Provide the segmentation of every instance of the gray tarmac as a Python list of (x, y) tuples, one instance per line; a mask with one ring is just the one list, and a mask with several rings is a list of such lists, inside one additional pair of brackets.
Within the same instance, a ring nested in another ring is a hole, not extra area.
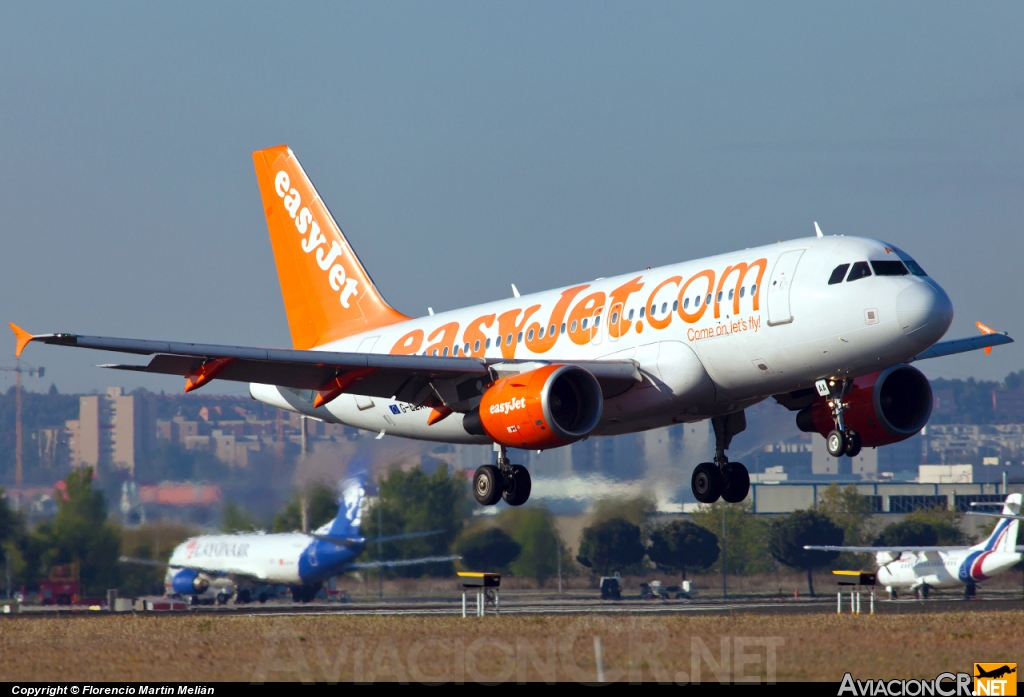
[[(734, 599), (650, 600), (629, 599), (609, 601), (585, 597), (550, 597), (510, 593), (501, 595), (499, 615), (553, 615), (620, 614), (667, 615), (745, 613), (770, 615), (787, 614), (836, 614), (836, 595), (796, 599), (738, 598)], [(316, 601), (306, 604), (272, 600), (264, 604), (258, 603), (196, 606), (188, 609), (190, 613), (225, 615), (291, 615), (462, 616), (461, 596), (442, 599), (391, 599), (367, 601), (362, 599), (347, 603)], [(911, 614), (984, 611), (997, 612), (1024, 610), (1024, 601), (1019, 592), (1013, 595), (982, 597), (969, 600), (951, 596), (919, 600), (913, 598), (892, 600), (876, 597), (874, 609), (876, 614)], [(108, 614), (104, 611), (90, 611), (84, 608), (24, 606), (20, 614), (0, 615), (7, 618), (86, 616)], [(861, 614), (868, 614), (870, 609), (869, 593), (861, 593)], [(469, 595), (467, 605), (470, 616), (475, 612), (475, 598)], [(848, 615), (850, 600), (847, 592), (843, 600), (843, 613)], [(487, 613), (493, 616), (495, 609), (488, 605)]]

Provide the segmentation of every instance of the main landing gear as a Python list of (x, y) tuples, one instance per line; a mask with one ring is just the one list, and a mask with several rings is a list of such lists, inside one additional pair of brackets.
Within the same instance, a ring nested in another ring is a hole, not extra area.
[(862, 448), (861, 437), (856, 431), (846, 426), (842, 414), (849, 408), (849, 404), (843, 400), (852, 388), (854, 381), (847, 379), (818, 380), (816, 385), (819, 395), (827, 398), (827, 403), (831, 412), (835, 427), (828, 435), (826, 439), (827, 450), (830, 455), (837, 458), (845, 455), (852, 458), (857, 456)]
[(745, 429), (746, 425), (744, 411), (711, 418), (716, 441), (716, 448), (714, 462), (701, 463), (694, 470), (691, 481), (691, 487), (694, 495), (700, 503), (713, 503), (720, 498), (729, 503), (738, 503), (745, 499), (749, 491), (749, 473), (743, 464), (729, 461), (725, 453), (731, 442), (732, 437)]
[(507, 456), (506, 446), (500, 446), (499, 454), (495, 465), (483, 465), (476, 470), (473, 480), (473, 491), (476, 501), (482, 505), (487, 506), (496, 504), (500, 499), (504, 499), (510, 506), (520, 506), (528, 501), (532, 486), (529, 471), (522, 465), (511, 464)]

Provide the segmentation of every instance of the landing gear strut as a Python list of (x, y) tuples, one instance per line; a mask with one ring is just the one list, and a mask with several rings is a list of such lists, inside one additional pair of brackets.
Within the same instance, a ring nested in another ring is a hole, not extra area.
[(485, 465), (478, 468), (474, 474), (473, 483), (474, 498), (483, 506), (495, 505), (502, 498), (511, 506), (519, 506), (527, 502), (531, 492), (532, 484), (529, 472), (524, 466), (511, 463), (507, 456), (507, 448), (502, 445), (495, 465)]
[(746, 429), (745, 412), (740, 411), (736, 413), (711, 418), (717, 446), (713, 462), (700, 463), (694, 470), (691, 481), (691, 488), (698, 501), (702, 503), (713, 503), (720, 498), (729, 503), (738, 503), (745, 499), (749, 491), (749, 475), (743, 464), (729, 461), (725, 453), (731, 443), (732, 437)]
[(846, 455), (852, 458), (857, 456), (862, 448), (860, 434), (845, 425), (843, 414), (849, 407), (848, 403), (843, 400), (853, 387), (853, 380), (841, 379), (818, 380), (816, 385), (819, 395), (827, 398), (827, 402), (836, 428), (829, 433), (826, 439), (828, 452), (831, 456), (837, 458)]

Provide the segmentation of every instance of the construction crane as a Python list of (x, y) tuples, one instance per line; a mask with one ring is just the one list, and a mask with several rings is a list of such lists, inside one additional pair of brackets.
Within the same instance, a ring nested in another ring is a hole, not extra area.
[(34, 368), (21, 368), (20, 359), (16, 358), (15, 367), (0, 367), (0, 371), (7, 372), (14, 372), (16, 376), (16, 451), (15, 455), (16, 463), (15, 480), (17, 485), (21, 485), (23, 481), (23, 441), (22, 418), (22, 375), (27, 374), (38, 377), (43, 378), (46, 370), (42, 367)]

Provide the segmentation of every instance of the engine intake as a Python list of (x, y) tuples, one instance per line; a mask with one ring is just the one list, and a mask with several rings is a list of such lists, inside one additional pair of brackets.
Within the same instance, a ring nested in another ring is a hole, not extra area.
[(484, 435), (505, 446), (527, 449), (544, 449), (566, 445), (586, 437), (597, 425), (601, 417), (603, 406), (603, 394), (597, 379), (585, 369), (570, 365), (550, 365), (544, 367), (498, 380), (485, 391), (477, 412), (464, 416), (463, 423), (468, 432), (478, 435)]
[(203, 575), (196, 571), (188, 569), (183, 569), (175, 574), (172, 580), (172, 587), (175, 593), (185, 595), (189, 595), (197, 593), (202, 593), (209, 588), (209, 580)]
[[(849, 406), (843, 416), (845, 424), (860, 434), (863, 446), (875, 447), (905, 440), (920, 431), (929, 421), (933, 403), (932, 392), (927, 378), (917, 368), (901, 364), (876, 373), (856, 378), (846, 400)], [(825, 398), (817, 397), (813, 403), (798, 413), (796, 419), (798, 427), (805, 432), (818, 432), (825, 436), (835, 427)]]

